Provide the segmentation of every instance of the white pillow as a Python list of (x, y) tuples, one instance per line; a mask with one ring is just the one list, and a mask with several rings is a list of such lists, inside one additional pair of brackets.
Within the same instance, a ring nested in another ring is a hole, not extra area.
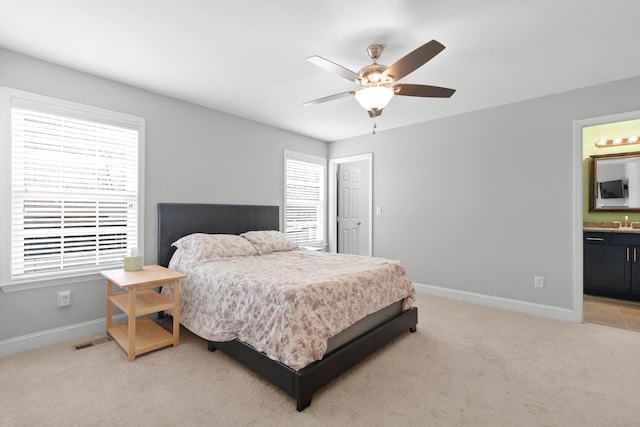
[(246, 239), (250, 242), (260, 255), (275, 252), (295, 250), (299, 248), (298, 244), (294, 242), (281, 232), (273, 230), (268, 230), (264, 231), (251, 231), (241, 234), (240, 236)]
[(208, 261), (231, 257), (246, 256), (255, 256), (259, 254), (254, 247), (246, 240), (237, 235), (196, 233), (182, 237), (172, 245), (188, 254), (194, 261)]

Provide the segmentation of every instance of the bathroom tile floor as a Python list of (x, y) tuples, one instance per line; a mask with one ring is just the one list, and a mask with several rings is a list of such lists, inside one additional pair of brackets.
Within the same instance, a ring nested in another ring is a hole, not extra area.
[(636, 302), (619, 300), (588, 295), (584, 295), (583, 308), (583, 322), (600, 324), (619, 328), (632, 330), (640, 332), (640, 303)]

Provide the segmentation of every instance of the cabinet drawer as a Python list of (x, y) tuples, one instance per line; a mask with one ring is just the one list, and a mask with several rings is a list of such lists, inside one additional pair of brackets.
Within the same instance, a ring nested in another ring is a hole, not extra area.
[(640, 234), (632, 233), (611, 233), (611, 243), (617, 245), (636, 246), (640, 246)]
[(584, 243), (593, 244), (610, 244), (611, 234), (613, 233), (601, 232), (584, 232)]

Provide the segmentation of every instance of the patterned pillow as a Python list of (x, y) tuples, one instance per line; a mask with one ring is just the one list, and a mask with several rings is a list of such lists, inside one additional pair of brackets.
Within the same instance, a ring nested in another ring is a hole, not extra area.
[(255, 256), (259, 254), (254, 247), (246, 240), (236, 235), (195, 233), (181, 238), (172, 245), (190, 255), (196, 261), (210, 261), (228, 257), (247, 256)]
[(299, 247), (298, 244), (289, 239), (286, 235), (278, 231), (272, 230), (267, 230), (265, 231), (251, 231), (241, 234), (240, 236), (248, 240), (253, 245), (260, 255), (274, 252), (295, 250)]

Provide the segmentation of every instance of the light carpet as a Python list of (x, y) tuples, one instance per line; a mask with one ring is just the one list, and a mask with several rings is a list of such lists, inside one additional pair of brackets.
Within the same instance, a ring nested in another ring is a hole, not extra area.
[(220, 352), (208, 353), (206, 342), (182, 329), (180, 346), (158, 350), (128, 362), (124, 352), (114, 341), (75, 351), (72, 346), (93, 337), (26, 352), (0, 359), (0, 426), (253, 426), (381, 426), (404, 425), (427, 426), (640, 426), (640, 333), (593, 324), (576, 324), (418, 294), (419, 324), (417, 333), (408, 332), (315, 394), (310, 407), (298, 414), (293, 399)]

